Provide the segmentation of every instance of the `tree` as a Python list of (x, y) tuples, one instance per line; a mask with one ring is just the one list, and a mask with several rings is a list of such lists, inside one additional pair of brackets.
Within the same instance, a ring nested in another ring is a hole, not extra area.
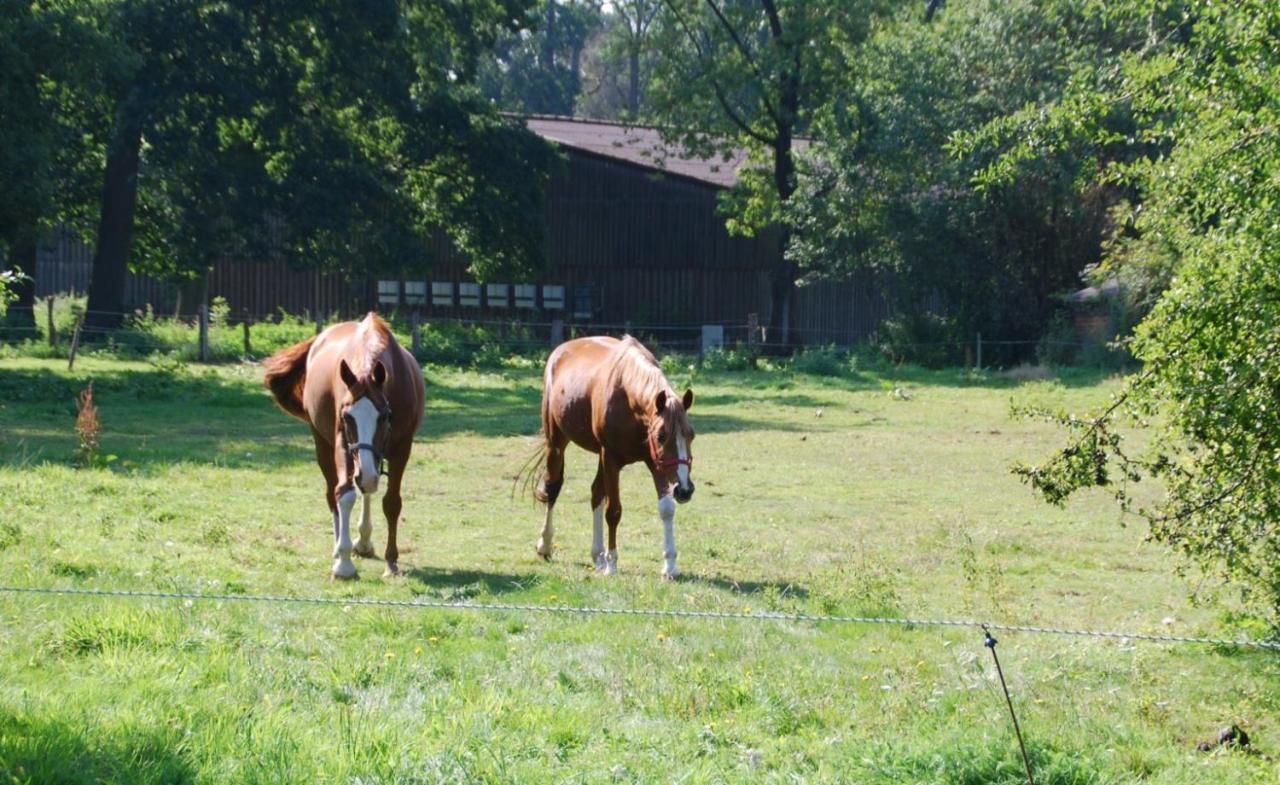
[(87, 19), (76, 13), (72, 4), (61, 2), (13, 2), (0, 6), (0, 107), (0, 171), (4, 177), (0, 193), (0, 254), (25, 274), (10, 281), (14, 303), (5, 320), (21, 328), (33, 327), (34, 280), (37, 240), (57, 223), (79, 230), (93, 200), (83, 186), (94, 177), (93, 163), (103, 129), (93, 121), (93, 98), (100, 92), (103, 78), (119, 66), (118, 52), (112, 51)]
[(582, 87), (583, 57), (589, 41), (602, 22), (601, 3), (596, 0), (546, 0), (536, 26), (510, 30), (498, 38), (480, 73), (480, 83), (483, 93), (503, 111), (526, 114), (572, 115)]
[[(1148, 44), (1106, 68), (1081, 70), (1061, 100), (1029, 109), (993, 127), (985, 138), (1005, 153), (983, 176), (999, 179), (1006, 168), (1083, 137), (1097, 144), (1116, 144), (1104, 121), (1120, 105), (1137, 118), (1137, 131), (1119, 141), (1135, 149), (1134, 161), (1107, 169), (1106, 177), (1135, 187), (1138, 203), (1105, 266), (1115, 274), (1134, 264), (1168, 269), (1168, 285), (1136, 332), (1131, 349), (1145, 365), (1105, 410), (1082, 418), (1055, 411), (1031, 411), (1064, 425), (1071, 437), (1067, 445), (1044, 461), (1015, 469), (1050, 502), (1061, 504), (1080, 487), (1108, 486), (1124, 509), (1134, 509), (1149, 522), (1152, 535), (1182, 552), (1192, 563), (1237, 588), (1273, 629), (1280, 627), (1280, 416), (1276, 403), (1280, 383), (1280, 225), (1276, 221), (1276, 183), (1280, 181), (1280, 52), (1275, 43), (1280, 7), (1261, 0), (1246, 0), (1228, 5), (1199, 0), (1151, 7), (1138, 1), (1115, 4), (1108, 10), (1151, 20)], [(1129, 485), (1145, 479), (1161, 482), (1165, 493), (1156, 502), (1142, 506), (1129, 494)], [(1125, 423), (1152, 426), (1156, 433), (1146, 446), (1132, 450), (1121, 428)]]
[(834, 99), (837, 77), (853, 66), (845, 60), (849, 42), (863, 39), (885, 4), (874, 0), (800, 0), (782, 5), (771, 0), (725, 3), (715, 0), (664, 0), (665, 11), (658, 20), (659, 47), (664, 56), (658, 60), (650, 90), (652, 119), (665, 128), (670, 140), (696, 152), (730, 158), (742, 150), (749, 151), (749, 166), (741, 173), (741, 183), (725, 200), (731, 230), (750, 234), (772, 225), (778, 232), (778, 258), (770, 277), (770, 340), (790, 343), (791, 303), (799, 268), (788, 254), (793, 230), (782, 218), (798, 186), (796, 138), (810, 131), (815, 112)]
[(654, 47), (654, 25), (663, 6), (662, 0), (615, 0), (607, 7), (600, 32), (589, 42), (584, 61), (584, 86), (578, 105), (583, 114), (592, 117), (637, 119), (646, 108), (645, 95), (658, 54)]
[[(446, 6), (385, 0), (356, 7), (344, 3), (156, 2), (110, 5), (103, 23), (132, 53), (132, 65), (108, 89), (111, 119), (89, 309), (93, 326), (111, 326), (121, 309), (126, 266), (172, 273), (199, 271), (219, 256), (268, 249), (302, 264), (331, 266), (349, 272), (402, 264), (425, 234), (440, 226), (472, 255), (475, 272), (526, 271), (540, 264), (538, 209), (511, 211), (510, 202), (537, 207), (551, 151), (499, 122), (472, 87), (480, 57), (499, 34), (525, 24), (524, 0), (475, 0)], [(463, 151), (484, 149), (490, 158), (478, 166)], [(509, 175), (511, 167), (525, 173), (520, 180)], [(515, 190), (499, 194), (499, 182)]]
[[(1000, 182), (973, 182), (973, 171), (985, 169), (995, 156), (989, 147), (970, 143), (972, 135), (985, 125), (1015, 113), (1030, 103), (1062, 94), (1073, 70), (1106, 62), (1110, 52), (1141, 46), (1147, 30), (1133, 19), (1100, 15), (1088, 0), (1007, 3), (951, 2), (928, 23), (915, 10), (881, 26), (868, 41), (857, 43), (844, 59), (860, 64), (840, 91), (846, 98), (817, 113), (816, 135), (823, 140), (788, 214), (797, 238), (792, 254), (808, 278), (838, 277), (866, 269), (889, 277), (905, 342), (968, 342), (976, 331), (993, 339), (1020, 340), (1039, 337), (1059, 305), (1058, 294), (1079, 288), (1082, 271), (1099, 260), (1110, 208), (1125, 192), (1111, 184), (1081, 186), (1116, 149), (1077, 140), (1048, 154), (1018, 162)], [(1122, 129), (1131, 122), (1121, 111), (1106, 120), (1111, 128)], [(922, 359), (938, 352), (922, 349), (907, 355)]]

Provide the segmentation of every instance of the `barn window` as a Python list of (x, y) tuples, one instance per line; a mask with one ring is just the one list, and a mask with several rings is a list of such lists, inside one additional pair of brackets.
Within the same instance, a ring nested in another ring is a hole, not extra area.
[(425, 281), (405, 281), (404, 286), (404, 303), (412, 305), (420, 305), (426, 302), (427, 285)]
[(379, 304), (389, 304), (398, 305), (400, 300), (400, 282), (397, 280), (387, 280), (383, 279), (377, 281), (377, 300)]
[(593, 319), (595, 310), (594, 303), (594, 287), (590, 284), (579, 284), (574, 287), (573, 313), (574, 319)]
[(565, 306), (565, 287), (561, 285), (543, 285), (542, 290), (543, 308), (547, 310), (563, 310)]
[(536, 308), (537, 287), (533, 284), (516, 284), (514, 287), (514, 297), (516, 308)]
[(431, 282), (431, 301), (433, 306), (451, 306), (454, 304), (453, 297), (453, 283), (449, 282)]
[(486, 298), (488, 306), (494, 308), (510, 308), (510, 288), (508, 284), (486, 284)]
[(479, 307), (481, 290), (480, 284), (463, 282), (459, 284), (459, 305), (471, 307)]

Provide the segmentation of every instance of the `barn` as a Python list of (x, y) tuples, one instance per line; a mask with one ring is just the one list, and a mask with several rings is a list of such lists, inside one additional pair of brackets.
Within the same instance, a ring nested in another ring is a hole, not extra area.
[[(769, 320), (768, 271), (776, 253), (776, 236), (767, 231), (753, 238), (731, 236), (717, 208), (719, 194), (736, 183), (739, 159), (708, 160), (665, 149), (657, 129), (564, 117), (532, 116), (521, 119), (530, 130), (557, 145), (564, 159), (548, 183), (545, 204), (547, 267), (539, 280), (476, 282), (467, 272), (467, 261), (440, 235), (405, 270), (430, 270), (426, 273), (345, 278), (340, 275), (291, 269), (280, 263), (231, 260), (213, 266), (207, 280), (207, 297), (225, 297), (233, 314), (263, 315), (278, 311), (349, 315), (369, 309), (417, 311), (426, 318), (547, 323), (555, 320), (584, 327), (694, 327), (704, 324), (745, 324), (752, 313), (763, 324)], [(794, 300), (795, 335), (800, 342), (850, 343), (868, 335), (887, 314), (887, 305), (874, 280), (863, 279), (801, 287)], [(42, 247), (36, 269), (37, 295), (87, 289), (91, 253), (71, 239), (61, 238)], [(128, 286), (129, 307), (183, 308), (177, 289), (134, 275)], [(197, 297), (188, 286), (187, 307)]]

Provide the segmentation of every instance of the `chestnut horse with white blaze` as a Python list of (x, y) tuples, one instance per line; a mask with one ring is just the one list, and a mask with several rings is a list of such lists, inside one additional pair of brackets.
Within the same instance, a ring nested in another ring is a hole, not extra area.
[[(386, 575), (398, 575), (397, 524), (402, 507), (401, 486), (415, 434), (421, 422), (425, 403), (425, 384), (419, 365), (410, 353), (398, 344), (384, 319), (371, 312), (362, 321), (340, 323), (265, 360), (265, 383), (281, 410), (310, 424), (315, 447), (315, 456), (325, 479), (327, 501), (333, 516), (334, 546), (332, 576), (341, 579), (358, 578), (351, 554), (373, 557), (371, 505), (385, 461), (388, 483), (382, 506), (387, 525), (387, 541), (384, 554)], [(364, 499), (358, 541), (353, 545), (350, 534), (351, 514), (357, 498), (357, 488)]]
[[(563, 484), (565, 447), (570, 442), (599, 456), (597, 471), (592, 487), (593, 532), (592, 559), (596, 569), (609, 576), (617, 573), (617, 530), (622, 514), (619, 486), (620, 470), (627, 465), (642, 461), (650, 470), (658, 498), (657, 510), (664, 527), (663, 578), (678, 576), (674, 521), (677, 504), (687, 502), (693, 494), (691, 445), (695, 435), (686, 413), (694, 403), (691, 389), (677, 397), (650, 351), (631, 336), (619, 340), (611, 337), (583, 337), (563, 343), (552, 352), (545, 368), (542, 406), (543, 476), (534, 493), (546, 506), (546, 518), (536, 550), (545, 560), (551, 557), (554, 532), (552, 511)], [(607, 552), (603, 540), (603, 522), (609, 526)]]

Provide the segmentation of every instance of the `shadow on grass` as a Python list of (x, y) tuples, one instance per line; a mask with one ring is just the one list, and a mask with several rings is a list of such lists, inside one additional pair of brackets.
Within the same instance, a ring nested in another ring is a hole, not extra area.
[(700, 584), (734, 594), (745, 595), (775, 594), (779, 599), (786, 598), (807, 599), (810, 593), (806, 587), (788, 582), (739, 580), (719, 575), (703, 575), (687, 573), (680, 579), (684, 582)]
[(410, 583), (411, 590), (420, 596), (461, 601), (485, 595), (496, 596), (528, 590), (535, 587), (543, 581), (543, 576), (536, 574), (495, 573), (475, 570), (453, 570), (428, 567), (415, 567), (405, 571), (405, 577)]
[(72, 375), (47, 369), (0, 369), (0, 425), (12, 445), (21, 445), (21, 455), (6, 453), (0, 460), (71, 462), (77, 445), (75, 426), (77, 397), (92, 379), (95, 403), (99, 411), (101, 454), (117, 456), (112, 467), (142, 471), (162, 469), (180, 461), (238, 468), (273, 468), (314, 459), (305, 426), (278, 411), (261, 388), (218, 375), (135, 369)]
[(0, 781), (20, 783), (130, 783), (184, 783), (196, 781), (196, 773), (178, 751), (184, 746), (179, 734), (163, 729), (132, 727), (86, 729), (57, 719), (25, 717), (0, 710)]

